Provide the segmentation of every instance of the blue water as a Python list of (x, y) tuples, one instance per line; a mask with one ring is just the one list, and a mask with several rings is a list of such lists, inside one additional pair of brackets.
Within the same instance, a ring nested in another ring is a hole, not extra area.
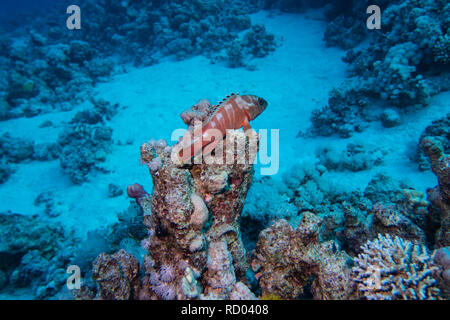
[[(408, 228), (395, 226), (385, 232), (417, 241), (431, 251), (449, 244), (437, 234), (441, 222), (430, 223), (429, 215), (436, 214), (426, 191), (439, 183), (420, 144), (426, 135), (438, 143), (444, 155), (449, 153), (449, 122), (450, 104), (448, 35), (444, 31), (445, 13), (440, 4), (418, 1), (425, 17), (441, 28), (431, 29), (395, 5), (413, 6), (413, 0), (382, 2), (382, 30), (366, 30), (365, 1), (169, 1), (78, 1), (81, 11), (81, 30), (67, 30), (66, 1), (3, 0), (0, 6), (0, 138), (0, 299), (73, 299), (73, 294), (66, 286), (68, 265), (78, 265), (90, 287), (92, 263), (101, 252), (113, 253), (124, 248), (142, 261), (144, 253), (140, 243), (149, 236), (135, 201), (127, 195), (127, 186), (138, 183), (150, 194), (154, 188), (147, 166), (140, 159), (140, 146), (146, 141), (163, 139), (173, 146), (172, 135), (176, 129), (187, 129), (179, 115), (202, 99), (208, 99), (213, 105), (232, 93), (256, 95), (266, 100), (269, 106), (249, 124), (260, 133), (268, 132), (267, 151), (261, 144), (255, 167), (255, 174), (241, 215), (240, 226), (244, 245), (249, 255), (255, 247), (261, 231), (283, 217), (295, 228), (308, 211), (327, 222), (321, 234), (320, 241), (333, 240), (353, 258), (360, 250), (359, 243), (348, 234), (344, 204), (356, 211), (367, 230), (359, 231), (370, 241), (382, 229), (371, 220), (376, 203), (395, 209), (408, 223)], [(406, 22), (416, 25), (407, 37), (394, 26)], [(254, 276), (248, 282), (256, 296), (262, 292)], [(414, 190), (415, 199), (405, 190)]]
[(29, 0), (5, 0), (0, 3), (0, 13), (4, 16), (9, 16), (13, 15), (34, 12), (39, 12), (43, 13), (47, 8), (52, 6), (59, 3), (60, 5), (61, 1), (55, 0), (41, 0), (37, 1)]

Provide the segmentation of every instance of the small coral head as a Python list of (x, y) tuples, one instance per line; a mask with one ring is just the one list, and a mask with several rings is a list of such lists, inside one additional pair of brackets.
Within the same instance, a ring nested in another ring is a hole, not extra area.
[(245, 104), (245, 108), (249, 116), (250, 120), (254, 119), (266, 109), (268, 105), (268, 102), (264, 99), (255, 95), (242, 95), (244, 96), (240, 96), (243, 101)]

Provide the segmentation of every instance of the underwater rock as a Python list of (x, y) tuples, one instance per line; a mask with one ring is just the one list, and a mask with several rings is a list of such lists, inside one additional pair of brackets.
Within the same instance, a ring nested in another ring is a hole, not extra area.
[(61, 154), (59, 155), (60, 165), (64, 172), (68, 174), (71, 181), (75, 184), (79, 184), (87, 180), (89, 172), (93, 169), (103, 170), (97, 165), (106, 160), (106, 155), (110, 150), (113, 143), (112, 138), (112, 128), (104, 126), (94, 126), (83, 124), (75, 124), (64, 130), (62, 134), (59, 136), (58, 141), (62, 148)]
[(111, 255), (103, 253), (95, 260), (92, 274), (94, 280), (98, 285), (98, 293), (95, 299), (110, 300), (128, 300), (137, 297), (139, 293), (139, 263), (132, 255), (128, 254), (123, 250)]
[(237, 282), (234, 286), (232, 291), (230, 294), (230, 300), (258, 300), (257, 298), (244, 283), (241, 282)]
[(44, 211), (47, 216), (51, 217), (55, 217), (60, 216), (60, 215), (69, 211), (69, 209), (66, 205), (65, 206), (61, 200), (58, 200), (54, 193), (50, 191), (46, 192), (43, 192), (38, 195), (35, 200), (34, 203), (35, 206), (44, 206)]
[(381, 164), (386, 153), (385, 151), (378, 149), (366, 150), (362, 144), (354, 143), (349, 143), (343, 151), (339, 152), (333, 146), (320, 148), (316, 149), (316, 154), (319, 160), (319, 163), (324, 166), (329, 170), (344, 171), (348, 170), (354, 172), (356, 172), (370, 169)]
[(8, 283), (8, 279), (5, 273), (1, 270), (0, 271), (0, 290), (2, 290), (7, 284)]
[(307, 293), (305, 291), (311, 283), (311, 294), (316, 299), (351, 299), (355, 288), (352, 281), (350, 264), (351, 258), (345, 252), (340, 250), (335, 241), (318, 242), (318, 228), (323, 220), (311, 213), (305, 213), (296, 231), (284, 220), (277, 221), (269, 228), (264, 230), (260, 235), (256, 249), (253, 253), (252, 268), (258, 274), (254, 275), (259, 281), (262, 291), (262, 296), (274, 296), (284, 299), (296, 299)]
[(254, 249), (259, 235), (262, 230), (268, 228), (275, 220), (282, 219), (289, 221), (298, 217), (298, 213), (299, 209), (293, 203), (289, 194), (289, 190), (284, 183), (266, 175), (265, 177), (255, 177), (248, 193), (247, 198), (241, 217), (241, 225), (246, 225), (241, 230), (243, 241), (247, 249)]
[(268, 33), (263, 25), (253, 25), (251, 30), (245, 33), (242, 39), (233, 41), (227, 48), (227, 62), (230, 67), (234, 67), (250, 66), (250, 60), (254, 58), (261, 58), (267, 56), (268, 54), (276, 49), (275, 35)]
[(60, 145), (57, 143), (45, 143), (41, 144), (35, 144), (34, 146), (34, 150), (33, 159), (40, 161), (48, 161), (58, 159), (59, 155), (61, 151)]
[(397, 126), (400, 124), (400, 119), (399, 115), (395, 110), (391, 109), (385, 109), (382, 114), (381, 117), (381, 121), (383, 126), (387, 128), (389, 128)]
[(236, 278), (235, 271), (232, 264), (233, 259), (227, 247), (227, 244), (224, 240), (219, 242), (213, 242), (209, 243), (208, 254), (207, 271), (205, 272), (206, 286), (202, 299), (205, 300), (209, 299), (220, 300), (229, 299), (231, 293), (236, 283)]
[(0, 138), (0, 156), (6, 158), (8, 162), (17, 163), (27, 160), (32, 160), (34, 153), (34, 143), (20, 138), (15, 138), (11, 137), (9, 133), (4, 133)]
[(440, 267), (440, 272), (438, 277), (438, 281), (440, 289), (444, 298), (449, 300), (450, 296), (450, 247), (443, 247), (437, 250), (436, 250), (433, 257), (433, 261)]
[(148, 196), (150, 196), (144, 189), (140, 184), (134, 183), (136, 184), (130, 185), (127, 188), (127, 193), (130, 198), (134, 198), (136, 201), (138, 205), (141, 205), (140, 201), (144, 199)]
[(355, 258), (355, 266), (353, 269), (357, 286), (360, 293), (364, 298), (373, 300), (422, 300), (427, 299), (434, 300), (439, 298), (440, 291), (437, 285), (437, 280), (434, 278), (439, 268), (435, 265), (425, 246), (414, 244), (398, 237), (392, 238), (388, 235), (384, 236), (379, 234), (377, 239), (367, 242), (362, 248), (363, 252), (359, 256)]
[[(368, 36), (367, 29), (362, 26), (361, 20), (353, 17), (345, 17), (341, 15), (328, 23), (323, 38), (327, 46), (338, 46), (344, 49), (349, 49), (353, 48), (357, 45), (364, 39)], [(361, 12), (365, 12), (366, 7), (361, 9), (359, 2), (356, 6), (362, 10)]]
[(321, 109), (312, 110), (311, 119), (312, 126), (308, 134), (312, 136), (329, 136), (336, 134), (343, 138), (347, 138), (352, 136), (354, 132), (359, 132), (363, 131), (371, 119), (365, 117), (363, 111), (370, 104), (370, 95), (367, 94), (367, 90), (363, 86), (352, 81), (349, 81), (336, 88), (333, 88), (329, 94), (328, 105)]
[(450, 245), (450, 164), (450, 155), (447, 155), (444, 151), (441, 143), (437, 140), (431, 137), (427, 137), (422, 140), (422, 148), (430, 160), (433, 173), (438, 177), (438, 186), (432, 189), (427, 189), (428, 199), (432, 205), (430, 205), (429, 209), (434, 216), (437, 216), (437, 220), (440, 221), (440, 228), (436, 231), (435, 240), (436, 247), (445, 247)]
[(408, 217), (403, 214), (393, 205), (387, 205), (380, 203), (375, 203), (372, 207), (371, 211), (366, 214), (360, 214), (351, 207), (347, 207), (345, 211), (345, 229), (343, 232), (347, 250), (352, 253), (358, 252), (359, 247), (367, 241), (375, 238), (379, 234), (388, 234), (393, 236), (397, 236), (408, 239), (414, 243), (425, 243), (426, 239), (425, 232), (412, 222)]
[(113, 198), (117, 197), (123, 194), (123, 190), (122, 189), (119, 185), (112, 183), (111, 182), (108, 186), (108, 197)]
[(420, 140), (418, 147), (418, 161), (420, 170), (427, 170), (431, 169), (430, 163), (422, 147), (423, 146), (422, 142), (425, 138), (430, 137), (434, 139), (439, 141), (443, 146), (443, 150), (446, 154), (450, 154), (450, 113), (449, 113), (441, 119), (435, 120), (427, 127), (421, 135)]
[(10, 176), (14, 173), (15, 169), (15, 164), (36, 159), (36, 146), (34, 142), (30, 141), (20, 138), (13, 138), (8, 132), (0, 136), (0, 184), (6, 182)]

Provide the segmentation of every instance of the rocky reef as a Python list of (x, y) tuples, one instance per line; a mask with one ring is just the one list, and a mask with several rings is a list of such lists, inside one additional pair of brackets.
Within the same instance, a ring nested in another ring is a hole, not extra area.
[[(445, 296), (448, 289), (446, 250), (447, 223), (445, 157), (431, 141), (424, 147), (441, 184), (427, 196), (384, 175), (375, 176), (363, 192), (345, 193), (328, 184), (326, 177), (329, 169), (321, 163), (299, 165), (283, 178), (281, 182), (268, 177), (260, 178), (252, 183), (254, 169), (251, 161), (238, 164), (239, 154), (251, 160), (250, 134), (234, 130), (227, 133), (226, 139), (242, 139), (247, 142), (236, 149), (227, 150), (218, 157), (224, 164), (208, 164), (204, 161), (191, 165), (182, 165), (172, 159), (175, 147), (162, 140), (144, 143), (141, 147), (141, 160), (148, 168), (153, 181), (153, 192), (147, 193), (140, 184), (129, 185), (127, 194), (135, 200), (142, 214), (135, 223), (146, 227), (146, 234), (141, 241), (142, 251), (129, 252), (125, 249), (112, 253), (103, 253), (93, 261), (92, 280), (74, 295), (80, 299), (257, 299), (439, 299)], [(190, 109), (182, 113), (182, 119), (192, 131), (195, 120), (205, 120), (215, 109), (207, 100), (202, 100)], [(275, 193), (259, 206), (255, 202), (244, 209), (247, 195), (255, 187), (260, 197), (263, 187)], [(381, 289), (371, 282), (376, 275), (380, 277)], [(388, 262), (396, 266), (396, 272), (387, 267)], [(441, 251), (432, 252), (435, 247), (443, 247)], [(432, 198), (431, 194), (437, 192), (439, 197)], [(272, 206), (271, 199), (277, 199)]]
[[(134, 281), (132, 275), (112, 276), (105, 277), (104, 273), (115, 273), (117, 262), (124, 268), (131, 268), (130, 263), (134, 265), (133, 259), (119, 259), (114, 256), (100, 256), (94, 264), (94, 279), (99, 285), (96, 297), (106, 299), (110, 298), (119, 299), (134, 297), (141, 299), (226, 299), (252, 295), (246, 285), (246, 273), (249, 267), (249, 257), (243, 245), (238, 221), (243, 208), (244, 201), (253, 176), (253, 169), (248, 141), (237, 150), (225, 148), (222, 165), (195, 164), (189, 167), (181, 167), (172, 160), (172, 148), (164, 140), (147, 142), (141, 146), (141, 159), (148, 167), (153, 180), (154, 189), (151, 196), (136, 184), (128, 188), (128, 194), (136, 199), (144, 214), (143, 221), (148, 231), (148, 237), (142, 241), (143, 247), (148, 251), (143, 260), (143, 276), (137, 289), (129, 284)], [(207, 101), (202, 100), (188, 112), (183, 113), (183, 119), (189, 126), (195, 118), (187, 115), (195, 113), (197, 119), (204, 119), (214, 109)], [(248, 139), (244, 134), (238, 131), (228, 133), (226, 139)], [(237, 160), (242, 153), (246, 155), (247, 163), (239, 164)], [(116, 288), (129, 288), (126, 293)], [(196, 112), (200, 105), (205, 112)], [(225, 161), (227, 157), (234, 160), (231, 162)], [(116, 254), (124, 258), (124, 252)], [(106, 279), (114, 282), (105, 283)]]
[(431, 162), (432, 169), (438, 180), (438, 185), (432, 189), (427, 189), (428, 197), (431, 204), (430, 209), (432, 216), (440, 225), (438, 230), (435, 236), (435, 240), (437, 247), (445, 247), (450, 245), (450, 231), (449, 227), (450, 221), (450, 169), (449, 164), (450, 160), (450, 156), (444, 152), (442, 144), (437, 140), (430, 137), (422, 139), (422, 147), (429, 158)]
[(111, 150), (113, 143), (112, 137), (113, 129), (106, 124), (118, 111), (119, 105), (110, 103), (104, 100), (91, 99), (93, 107), (76, 113), (67, 126), (59, 136), (57, 144), (60, 149), (59, 155), (60, 165), (63, 171), (67, 174), (73, 183), (79, 184), (87, 180), (87, 174), (93, 170), (106, 171), (101, 167), (101, 163), (105, 161), (107, 155)]
[[(312, 114), (312, 131), (317, 135), (325, 135), (338, 134), (343, 137), (349, 137), (352, 133), (362, 131), (368, 122), (380, 120), (386, 128), (399, 124), (399, 114), (410, 112), (428, 105), (431, 96), (448, 89), (449, 71), (448, 57), (449, 53), (448, 39), (449, 17), (444, 12), (448, 12), (449, 6), (446, 1), (381, 1), (377, 3), (382, 13), (382, 29), (369, 31), (360, 16), (371, 3), (367, 1), (359, 1), (349, 8), (341, 7), (337, 10), (330, 9), (330, 18), (324, 38), (328, 45), (341, 47), (348, 50), (343, 60), (349, 65), (349, 80), (331, 92), (328, 105)], [(374, 117), (371, 110), (379, 108), (379, 115)], [(368, 45), (360, 45), (365, 39), (369, 39)]]
[(322, 222), (320, 218), (312, 213), (307, 212), (303, 216), (299, 225), (295, 231), (285, 220), (276, 221), (270, 228), (263, 231), (260, 235), (252, 262), (252, 268), (256, 273), (255, 278), (259, 280), (262, 297), (276, 296), (282, 299), (291, 299), (298, 298), (305, 294), (304, 289), (307, 285), (314, 299), (349, 299), (354, 291), (351, 274), (351, 257), (341, 250), (335, 241), (319, 242), (318, 231)]
[(2, 240), (0, 244), (0, 289), (17, 290), (27, 288), (32, 292), (32, 296), (38, 299), (50, 298), (57, 295), (69, 297), (69, 293), (62, 291), (66, 281), (66, 266), (71, 263), (71, 259), (77, 247), (75, 237), (69, 232), (65, 230), (61, 224), (44, 220), (40, 217), (6, 213), (0, 213), (0, 235)]

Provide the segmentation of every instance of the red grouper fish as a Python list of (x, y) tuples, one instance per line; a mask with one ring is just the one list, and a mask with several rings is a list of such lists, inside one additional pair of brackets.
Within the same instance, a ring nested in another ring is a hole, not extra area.
[(268, 104), (266, 100), (254, 95), (243, 95), (233, 94), (216, 106), (214, 106), (215, 110), (201, 128), (201, 134), (195, 135), (192, 140), (192, 133), (188, 131), (184, 136), (181, 142), (182, 148), (178, 154), (182, 165), (189, 162), (192, 158), (201, 152), (206, 155), (216, 147), (220, 140), (216, 139), (213, 132), (220, 132), (223, 138), (226, 134), (226, 129), (239, 129), (243, 127), (245, 131), (251, 129), (249, 122), (253, 120), (265, 110)]

